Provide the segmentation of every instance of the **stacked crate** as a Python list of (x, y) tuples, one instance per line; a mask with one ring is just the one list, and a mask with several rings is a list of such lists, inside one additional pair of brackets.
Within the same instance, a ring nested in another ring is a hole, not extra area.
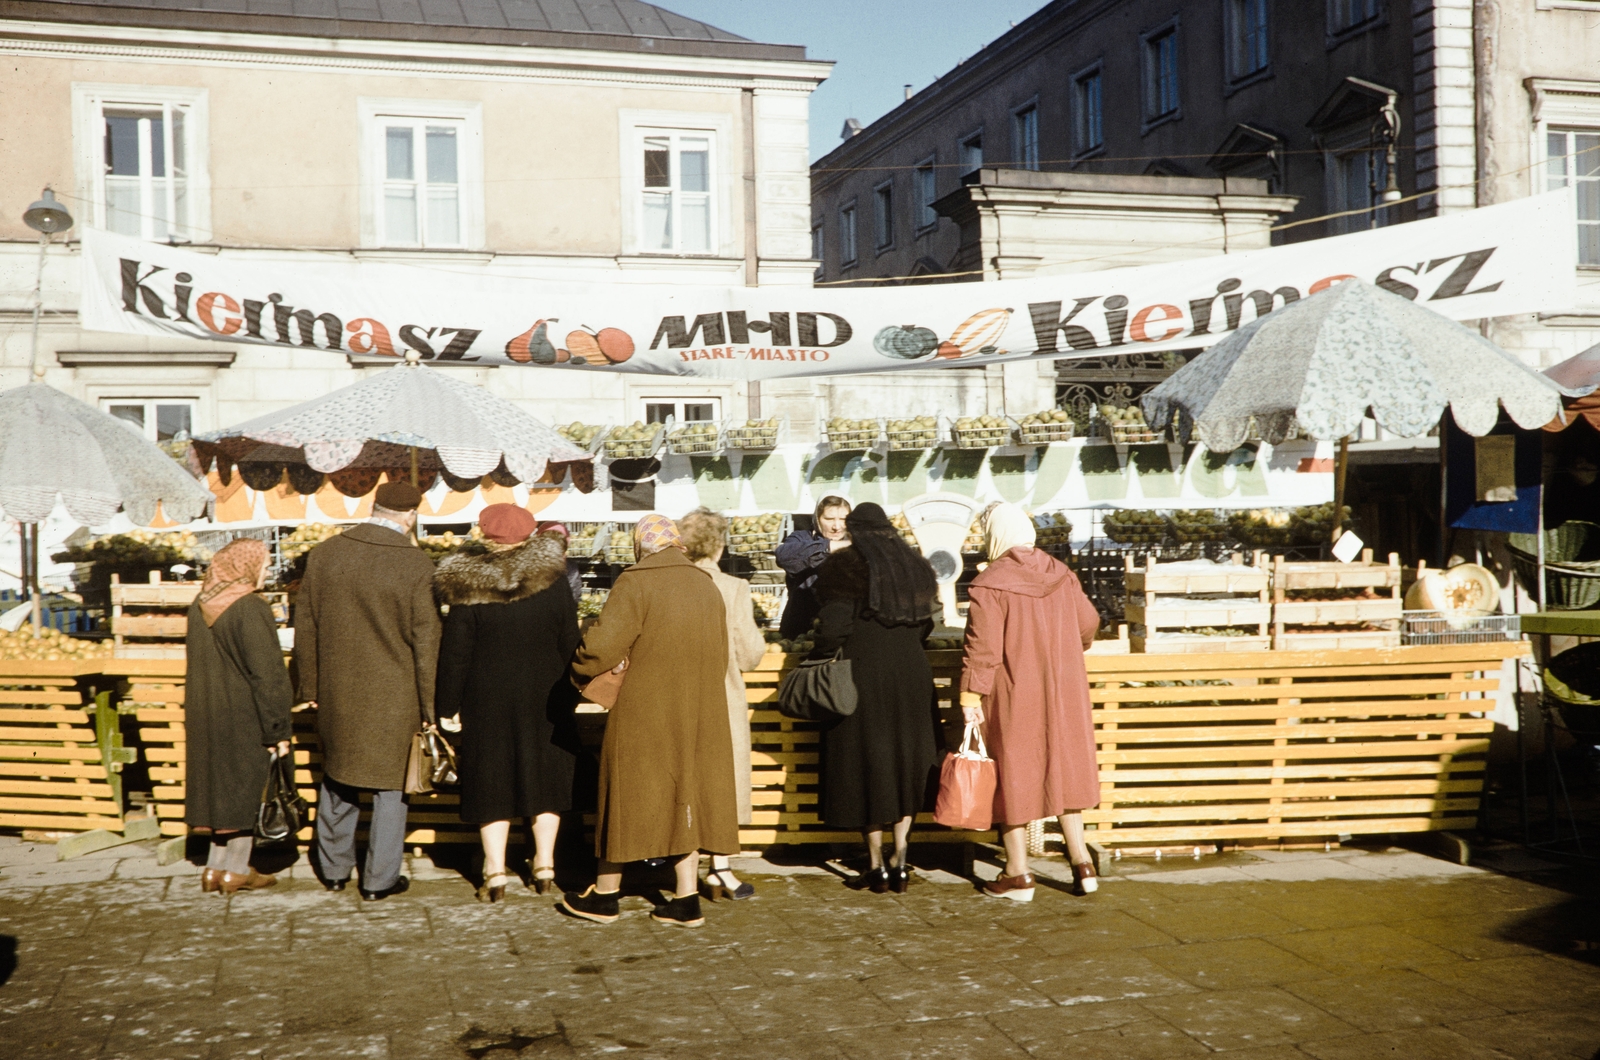
[(184, 642), (187, 634), (187, 612), (200, 591), (201, 583), (162, 581), (160, 571), (153, 571), (148, 583), (122, 583), (117, 573), (112, 575), (110, 588), (111, 620), (115, 655), (124, 658), (183, 658), (185, 654)]
[[(1240, 555), (1232, 565), (1192, 562), (1157, 564), (1147, 555), (1143, 568), (1135, 565), (1132, 555), (1125, 557), (1126, 620), (1143, 628), (1131, 637), (1133, 652), (1158, 653), (1234, 652), (1267, 650), (1271, 644), (1272, 605), (1268, 597), (1268, 572), (1260, 567), (1244, 566)], [(1212, 631), (1241, 629), (1254, 632), (1224, 634)]]
[(1374, 563), (1372, 550), (1365, 550), (1361, 562), (1290, 562), (1275, 556), (1271, 566), (1273, 606), (1273, 648), (1283, 650), (1352, 649), (1398, 647), (1401, 643), (1401, 570), (1398, 555), (1391, 553), (1386, 564)]

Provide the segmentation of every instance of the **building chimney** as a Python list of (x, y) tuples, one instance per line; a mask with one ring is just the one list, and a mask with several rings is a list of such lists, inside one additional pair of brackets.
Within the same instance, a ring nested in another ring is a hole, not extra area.
[(912, 98), (913, 94), (912, 89), (912, 85), (906, 84), (904, 87), (904, 99), (908, 101)]
[(860, 134), (864, 130), (859, 120), (852, 117), (846, 119), (842, 128), (840, 135), (842, 140), (847, 140)]

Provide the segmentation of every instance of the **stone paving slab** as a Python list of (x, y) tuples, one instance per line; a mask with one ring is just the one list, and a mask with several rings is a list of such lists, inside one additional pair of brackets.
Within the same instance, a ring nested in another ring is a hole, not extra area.
[(1400, 850), (1265, 851), (1204, 859), (1121, 860), (1095, 896), (1066, 894), (1056, 863), (1031, 904), (986, 900), (946, 865), (928, 870), (904, 896), (853, 893), (823, 867), (749, 861), (737, 867), (759, 890), (753, 902), (706, 904), (707, 926), (685, 931), (651, 923), (647, 897), (629, 896), (617, 925), (591, 925), (559, 915), (552, 899), (517, 890), (501, 905), (481, 905), (459, 872), (411, 857), (412, 891), (376, 904), (321, 889), (303, 861), (282, 872), (278, 887), (229, 899), (200, 894), (195, 865), (155, 866), (153, 845), (131, 845), (60, 863), (49, 845), (0, 838), (0, 962), (15, 943), (15, 970), (0, 969), (0, 1058), (91, 1057), (100, 1060), (343, 1060), (495, 1060), (598, 1057), (799, 1060), (1178, 1058), (1224, 1053), (1240, 1060), (1405, 1058), (1591, 1060), (1600, 1055), (1600, 920), (1593, 898)]

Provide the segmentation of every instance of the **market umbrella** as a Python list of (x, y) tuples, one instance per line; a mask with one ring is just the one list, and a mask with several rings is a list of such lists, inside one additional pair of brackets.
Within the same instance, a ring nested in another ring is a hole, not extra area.
[(1400, 437), (1417, 437), (1432, 429), (1448, 404), (1457, 424), (1470, 435), (1483, 436), (1494, 427), (1502, 404), (1515, 422), (1528, 429), (1540, 428), (1559, 413), (1562, 397), (1579, 394), (1536, 372), (1473, 330), (1398, 295), (1358, 280), (1349, 280), (1248, 323), (1173, 374), (1141, 398), (1146, 417), (1156, 429), (1165, 426), (1175, 409), (1184, 411), (1198, 440), (1214, 453), (1235, 450), (1245, 439), (1253, 418), (1263, 438), (1280, 443), (1294, 424), (1316, 440), (1339, 440), (1334, 535), (1339, 533), (1348, 440), (1368, 413), (1387, 430)]
[[(32, 383), (0, 393), (0, 509), (24, 526), (25, 576), (31, 579), (37, 597), (38, 522), (46, 518), (59, 501), (81, 525), (104, 524), (121, 508), (133, 522), (146, 526), (155, 520), (158, 506), (167, 519), (185, 523), (205, 514), (213, 495), (167, 453), (121, 421), (43, 383)], [(31, 551), (27, 544), (29, 523), (33, 525)]]
[(376, 469), (409, 470), (414, 482), (421, 471), (444, 470), (450, 478), (474, 483), (492, 472), (522, 482), (538, 481), (570, 466), (576, 484), (592, 483), (592, 457), (512, 403), (412, 360), (326, 395), (228, 428), (199, 436), (194, 449), (203, 469), (220, 458), (224, 475), (233, 461), (269, 465), (275, 483), (285, 467), (303, 463), (314, 473), (338, 473), (348, 469), (373, 469), (371, 485), (376, 485)]
[[(1561, 385), (1570, 389), (1592, 388), (1600, 385), (1600, 343), (1546, 370), (1544, 374)], [(1545, 431), (1560, 432), (1575, 424), (1580, 418), (1587, 420), (1596, 430), (1600, 430), (1600, 390), (1591, 390), (1589, 394), (1566, 401), (1565, 415), (1554, 419), (1545, 425)]]

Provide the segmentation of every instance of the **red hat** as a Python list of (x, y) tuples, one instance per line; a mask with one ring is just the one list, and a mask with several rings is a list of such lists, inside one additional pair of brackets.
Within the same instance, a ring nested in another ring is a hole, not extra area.
[(508, 503), (497, 503), (485, 507), (480, 514), (478, 524), (484, 536), (490, 540), (500, 544), (517, 544), (526, 540), (534, 531), (536, 522), (532, 514), (522, 507)]

